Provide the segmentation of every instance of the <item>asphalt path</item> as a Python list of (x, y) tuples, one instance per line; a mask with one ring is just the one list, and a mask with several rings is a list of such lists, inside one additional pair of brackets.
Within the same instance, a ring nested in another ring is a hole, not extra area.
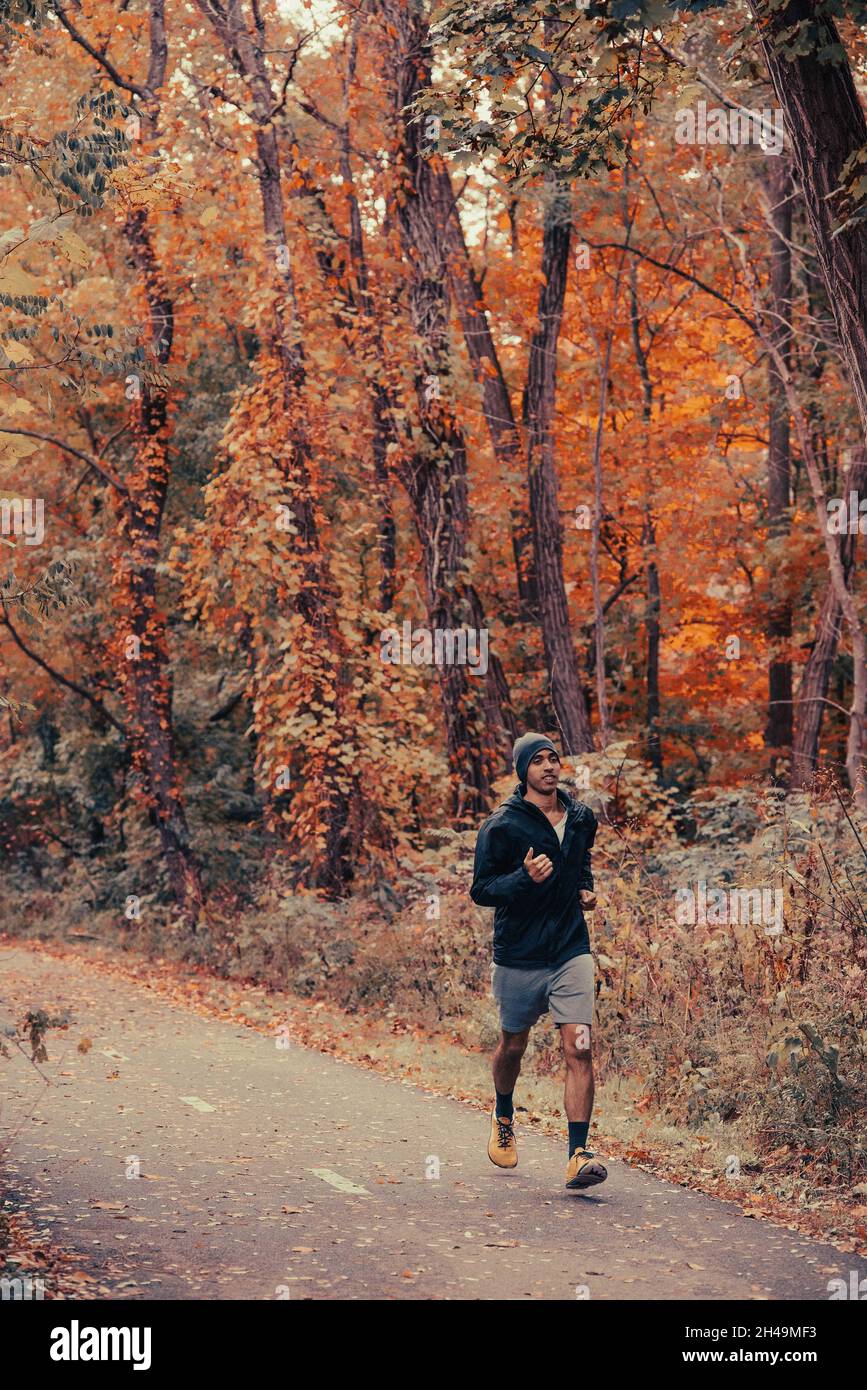
[(829, 1278), (867, 1277), (867, 1262), (773, 1225), (743, 1216), (739, 1205), (712, 1199), (611, 1160), (607, 1183), (584, 1194), (565, 1189), (566, 1142), (517, 1127), (520, 1162), (514, 1171), (497, 1170), (486, 1157), (489, 1118), (478, 1109), (276, 1037), (200, 1015), (74, 957), (59, 959), (17, 946), (0, 948), (0, 1024), (17, 1019), (30, 1007), (72, 1010), (69, 1030), (48, 1034), (47, 1085), (20, 1053), (0, 1063), (0, 1139), (10, 1146), (0, 1174), (5, 1187), (58, 1247), (85, 1256), (84, 1267), (119, 1299), (204, 1299), (827, 1300)]

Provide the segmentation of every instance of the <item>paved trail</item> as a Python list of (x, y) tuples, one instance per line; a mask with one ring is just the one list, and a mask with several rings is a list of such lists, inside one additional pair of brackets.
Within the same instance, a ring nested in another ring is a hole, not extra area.
[[(2, 1135), (17, 1130), (6, 1165), (6, 1182), (60, 1247), (87, 1253), (87, 1267), (121, 1299), (197, 1298), (574, 1299), (585, 1285), (592, 1299), (827, 1299), (830, 1276), (867, 1275), (867, 1262), (776, 1227), (742, 1217), (739, 1207), (687, 1191), (613, 1161), (607, 1184), (586, 1195), (564, 1189), (565, 1143), (518, 1129), (520, 1165), (512, 1174), (495, 1170), (486, 1156), (488, 1119), (476, 1109), (294, 1045), (278, 1049), (274, 1038), (226, 1022), (210, 1021), (116, 977), (91, 972), (81, 958), (60, 960), (17, 948), (0, 948), (0, 1023), (20, 1017), (27, 1007), (72, 1006), (73, 1026), (49, 1037), (48, 1089), (23, 1057), (0, 1063)], [(132, 1155), (141, 1160), (138, 1180), (125, 1176)], [(93, 1040), (86, 1054), (76, 1050), (82, 1036)]]

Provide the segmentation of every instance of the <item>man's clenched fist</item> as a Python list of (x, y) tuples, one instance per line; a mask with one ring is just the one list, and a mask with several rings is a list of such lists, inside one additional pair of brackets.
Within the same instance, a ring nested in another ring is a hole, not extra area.
[(530, 847), (523, 863), (526, 870), (534, 882), (540, 883), (547, 879), (553, 871), (553, 865), (550, 859), (544, 854), (534, 857), (533, 848)]

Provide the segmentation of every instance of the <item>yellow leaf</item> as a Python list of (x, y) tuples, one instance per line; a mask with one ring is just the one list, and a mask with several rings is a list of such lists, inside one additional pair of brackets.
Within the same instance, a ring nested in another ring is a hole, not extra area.
[(89, 248), (80, 236), (70, 229), (64, 229), (58, 239), (58, 243), (66, 258), (74, 265), (78, 267), (85, 267), (90, 263), (91, 255)]
[(37, 450), (37, 442), (26, 438), (22, 438), (0, 430), (0, 456), (6, 461), (14, 461), (29, 456)]
[(4, 232), (0, 238), (0, 256), (5, 256), (11, 248), (24, 240), (25, 234), (23, 227), (13, 227)]
[(34, 295), (40, 293), (38, 284), (22, 267), (15, 265), (9, 265), (0, 269), (0, 292), (17, 296)]
[(33, 356), (27, 347), (22, 343), (14, 341), (3, 344), (3, 350), (11, 362), (18, 363), (27, 363), (33, 361)]

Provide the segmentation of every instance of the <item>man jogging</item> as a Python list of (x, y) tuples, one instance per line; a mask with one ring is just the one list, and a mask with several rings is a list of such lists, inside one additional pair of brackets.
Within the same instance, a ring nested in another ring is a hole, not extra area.
[(526, 733), (514, 744), (513, 759), (519, 783), (512, 795), (482, 824), (477, 840), (471, 898), (477, 905), (495, 907), (492, 983), (500, 1014), (501, 1038), (493, 1059), (494, 1097), (488, 1155), (501, 1168), (514, 1168), (518, 1160), (514, 1131), (513, 1091), (532, 1027), (548, 1009), (558, 1027), (566, 1066), (565, 1107), (570, 1141), (565, 1186), (583, 1189), (605, 1181), (608, 1170), (586, 1147), (594, 1095), (590, 1038), (593, 1006), (593, 964), (584, 912), (595, 906), (590, 854), (598, 823), (591, 809), (558, 788), (561, 764), (555, 744), (540, 734)]

